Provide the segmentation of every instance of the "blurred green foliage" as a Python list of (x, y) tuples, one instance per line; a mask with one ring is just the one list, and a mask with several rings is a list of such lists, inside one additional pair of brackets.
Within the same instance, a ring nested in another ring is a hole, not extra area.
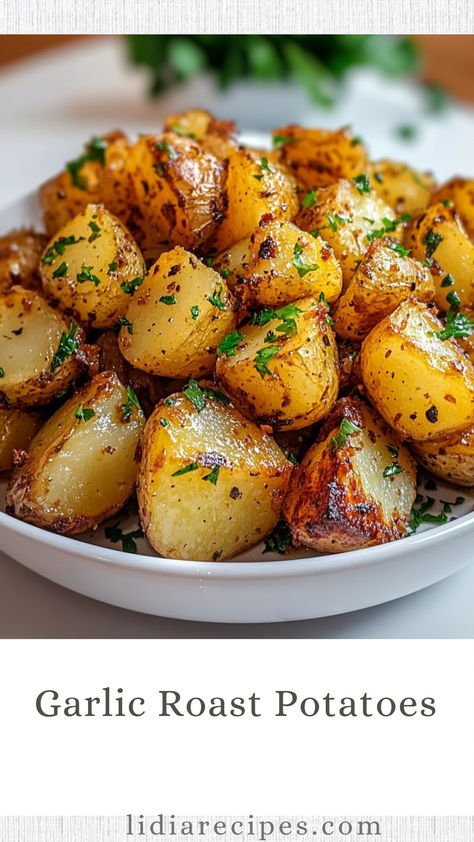
[(420, 52), (414, 41), (407, 37), (391, 35), (147, 35), (127, 35), (128, 54), (133, 63), (147, 67), (150, 74), (150, 94), (156, 95), (173, 85), (203, 71), (214, 73), (220, 87), (226, 87), (236, 80), (244, 78), (267, 80), (294, 78), (301, 83), (316, 102), (326, 105), (332, 104), (337, 96), (338, 86), (347, 71), (356, 66), (372, 66), (391, 76), (413, 75), (420, 67)]

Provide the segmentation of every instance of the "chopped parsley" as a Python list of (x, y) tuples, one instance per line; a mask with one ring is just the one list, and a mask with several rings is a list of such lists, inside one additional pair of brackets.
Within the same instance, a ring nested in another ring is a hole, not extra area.
[(393, 462), (392, 464), (386, 467), (383, 471), (383, 477), (388, 478), (403, 472), (404, 468), (400, 466), (397, 462)]
[(181, 476), (190, 472), (197, 470), (199, 466), (197, 462), (193, 462), (186, 465), (172, 474), (173, 477), (177, 476)]
[(79, 237), (77, 240), (73, 235), (68, 237), (62, 237), (55, 241), (52, 246), (47, 249), (46, 253), (42, 259), (42, 264), (51, 265), (57, 256), (62, 256), (64, 253), (67, 246), (76, 244), (85, 239), (84, 237)]
[(311, 208), (315, 204), (317, 195), (317, 190), (313, 189), (305, 194), (302, 200), (302, 205), (307, 208)]
[(176, 298), (174, 294), (170, 295), (164, 295), (160, 297), (159, 301), (164, 304), (167, 305), (172, 305), (176, 304)]
[(382, 218), (383, 228), (369, 231), (367, 235), (367, 239), (370, 243), (375, 239), (381, 238), (385, 236), (385, 234), (395, 231), (399, 225), (408, 221), (411, 219), (411, 215), (407, 213), (393, 220), (385, 217)]
[(356, 186), (358, 191), (360, 194), (369, 193), (371, 190), (370, 180), (368, 175), (365, 173), (352, 177), (352, 180)]
[(115, 262), (110, 263), (108, 267), (108, 270), (112, 272), (115, 272), (117, 269), (117, 262), (113, 261)]
[(328, 313), (325, 318), (325, 323), (329, 325), (333, 325), (334, 324), (334, 320), (329, 316), (330, 306), (326, 299), (324, 292), (321, 292), (319, 296), (319, 302), (323, 304), (325, 307)]
[(81, 170), (87, 162), (97, 161), (101, 166), (105, 166), (105, 151), (108, 145), (107, 141), (102, 138), (97, 137), (93, 137), (88, 145), (87, 151), (76, 159), (66, 163), (66, 168), (70, 175), (72, 184), (79, 189), (86, 190), (87, 186), (86, 182), (81, 176)]
[[(271, 321), (277, 319), (282, 319), (281, 324), (275, 328), (278, 332), (289, 336), (296, 332), (297, 328), (295, 318), (303, 311), (294, 304), (289, 304), (275, 311), (268, 308), (264, 308), (258, 313), (254, 313), (252, 317), (251, 324), (260, 326), (264, 326)], [(264, 341), (269, 342), (276, 340), (278, 338), (273, 331), (269, 331)]]
[(410, 249), (408, 249), (404, 248), (401, 244), (389, 243), (387, 241), (386, 246), (395, 252), (401, 257), (405, 257), (409, 256), (410, 252)]
[(401, 125), (396, 128), (395, 131), (399, 138), (406, 141), (412, 141), (416, 136), (418, 131), (416, 126), (407, 124), (405, 125)]
[(338, 224), (349, 224), (353, 222), (352, 218), (340, 216), (339, 214), (331, 214), (329, 211), (326, 215), (330, 225), (332, 231), (335, 232), (338, 230)]
[(212, 268), (213, 264), (213, 258), (214, 257), (210, 256), (205, 259), (205, 265), (210, 268)]
[(303, 247), (297, 242), (294, 247), (294, 255), (292, 263), (297, 270), (300, 277), (304, 277), (308, 272), (314, 271), (318, 269), (318, 264), (305, 264), (302, 259)]
[(195, 320), (198, 318), (199, 314), (199, 308), (197, 305), (193, 305), (190, 309), (191, 315), (193, 320)]
[(65, 276), (68, 270), (68, 265), (67, 263), (63, 261), (59, 266), (53, 273), (52, 277), (55, 278), (61, 278)]
[(126, 387), (127, 399), (126, 403), (122, 405), (122, 412), (124, 420), (128, 420), (131, 418), (134, 407), (140, 411), (140, 405), (138, 400), (134, 392), (129, 385)]
[(122, 291), (129, 295), (133, 295), (135, 291), (143, 282), (144, 278), (143, 276), (139, 276), (132, 280), (131, 281), (122, 283), (121, 286)]
[(363, 140), (361, 136), (354, 136), (351, 141), (351, 146), (355, 146), (359, 145), (363, 143)]
[(263, 326), (273, 319), (274, 319), (276, 315), (275, 311), (268, 308), (264, 308), (258, 313), (254, 313), (251, 320), (251, 324), (254, 325)]
[(88, 408), (84, 408), (83, 403), (75, 410), (74, 417), (85, 422), (86, 422), (95, 416), (95, 410)]
[(217, 355), (225, 354), (228, 356), (234, 356), (238, 346), (245, 337), (243, 333), (240, 333), (236, 328), (234, 330), (221, 340), (217, 348)]
[(435, 332), (430, 332), (430, 335), (435, 335), (442, 341), (452, 338), (467, 338), (474, 330), (474, 321), (469, 318), (465, 313), (459, 312), (455, 313), (453, 309), (450, 309), (447, 313), (445, 326), (443, 330)]
[(122, 542), (122, 551), (135, 554), (137, 551), (137, 546), (135, 540), (145, 537), (142, 528), (124, 534), (123, 531), (119, 526), (119, 521), (116, 524), (105, 528), (104, 533), (106, 538), (107, 538), (114, 543)]
[(449, 208), (453, 207), (454, 204), (452, 200), (450, 199), (445, 199), (440, 202), (444, 205), (444, 206)]
[(286, 144), (293, 143), (299, 143), (301, 139), (299, 138), (288, 137), (281, 135), (275, 135), (273, 138), (273, 145), (275, 148), (279, 148)]
[(443, 239), (441, 235), (435, 233), (433, 229), (429, 229), (422, 242), (426, 247), (426, 259), (430, 260), (432, 256)]
[(273, 531), (271, 533), (265, 540), (265, 547), (262, 552), (263, 554), (271, 552), (283, 555), (293, 546), (292, 539), (292, 534), (289, 526), (287, 522), (281, 519), (277, 524)]
[(398, 448), (391, 444), (388, 444), (387, 447), (388, 450), (394, 459), (398, 459), (399, 452)]
[(190, 379), (182, 391), (186, 398), (191, 402), (198, 412), (200, 412), (206, 407), (208, 398), (222, 404), (227, 407), (230, 403), (230, 399), (219, 389), (215, 389), (211, 387), (200, 387), (195, 379)]
[(280, 345), (268, 345), (265, 347), (258, 350), (254, 359), (255, 367), (263, 380), (266, 375), (271, 375), (272, 373), (268, 367), (267, 363), (270, 362), (280, 349)]
[(446, 297), (447, 302), (450, 304), (451, 309), (457, 309), (460, 305), (461, 302), (459, 296), (455, 290), (453, 290), (447, 294)]
[(5, 370), (1, 367), (0, 368), (0, 378), (4, 378), (5, 374)]
[(76, 279), (78, 283), (89, 282), (93, 283), (97, 287), (100, 283), (100, 279), (96, 275), (92, 273), (92, 266), (82, 266), (81, 272), (76, 275)]
[(168, 426), (168, 420), (162, 417), (161, 419), (160, 417), (160, 422), (161, 426), (165, 427)]
[(23, 327), (20, 327), (20, 328), (12, 330), (12, 333), (17, 336), (22, 334), (23, 330)]
[(454, 280), (450, 274), (447, 274), (441, 283), (441, 287), (445, 288), (454, 285)]
[(346, 418), (344, 417), (341, 422), (339, 429), (336, 435), (331, 436), (329, 443), (329, 448), (333, 453), (347, 444), (347, 440), (349, 436), (360, 431), (362, 429), (354, 424)]
[(452, 511), (451, 504), (447, 503), (443, 503), (443, 507), (441, 511), (438, 515), (434, 515), (427, 511), (435, 504), (434, 498), (427, 497), (426, 501), (421, 502), (423, 498), (418, 494), (414, 504), (420, 504), (418, 508), (413, 507), (408, 525), (409, 535), (415, 533), (419, 526), (423, 523), (430, 523), (443, 524), (447, 522), (448, 516)]
[(226, 306), (221, 297), (222, 296), (223, 288), (222, 284), (218, 284), (217, 288), (213, 291), (212, 295), (207, 297), (207, 299), (210, 303), (216, 307), (221, 310), (226, 310)]
[(224, 268), (220, 270), (221, 277), (222, 276), (225, 280), (231, 274), (231, 270), (226, 268)]
[(116, 322), (114, 328), (116, 335), (120, 332), (121, 327), (127, 327), (128, 334), (132, 335), (134, 332), (133, 324), (125, 317), (120, 317)]
[(88, 242), (91, 243), (100, 236), (101, 229), (99, 225), (92, 219), (88, 224), (88, 226), (91, 230), (91, 234), (88, 239)]
[(217, 466), (208, 474), (202, 478), (203, 480), (208, 481), (213, 485), (216, 485), (218, 478), (219, 474), (220, 466)]
[(263, 177), (264, 172), (268, 172), (269, 174), (273, 174), (274, 171), (270, 169), (270, 168), (268, 164), (268, 158), (266, 157), (261, 157), (260, 163), (259, 165), (262, 172), (259, 174), (254, 175), (254, 179), (261, 180)]
[(57, 351), (55, 353), (52, 360), (50, 369), (51, 373), (55, 372), (59, 366), (65, 362), (67, 358), (76, 352), (79, 346), (79, 342), (75, 337), (77, 332), (78, 326), (74, 321), (71, 321), (68, 333), (63, 332), (61, 335)]
[(167, 140), (156, 142), (157, 149), (165, 152), (169, 159), (172, 160), (176, 158), (177, 154), (173, 148), (170, 145)]
[(175, 133), (179, 135), (187, 137), (191, 139), (195, 139), (197, 137), (194, 133), (186, 131), (183, 127), (178, 124), (172, 124), (171, 126), (171, 130)]
[(384, 178), (383, 174), (379, 172), (375, 172), (374, 175), (375, 180), (380, 184), (381, 184), (384, 182)]

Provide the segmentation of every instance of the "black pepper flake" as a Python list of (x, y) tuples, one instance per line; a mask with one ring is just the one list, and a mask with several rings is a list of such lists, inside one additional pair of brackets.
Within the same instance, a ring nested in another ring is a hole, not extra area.
[(231, 499), (235, 500), (242, 496), (242, 492), (236, 487), (234, 486), (231, 490), (229, 495)]
[(425, 414), (427, 419), (430, 423), (436, 423), (438, 420), (438, 412), (437, 407), (433, 405), (429, 410), (427, 410)]

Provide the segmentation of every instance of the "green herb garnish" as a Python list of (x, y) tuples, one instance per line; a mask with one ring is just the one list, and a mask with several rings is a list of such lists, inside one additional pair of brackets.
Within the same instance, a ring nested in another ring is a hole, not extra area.
[(360, 194), (369, 193), (371, 190), (370, 180), (368, 175), (366, 173), (355, 176), (352, 180), (356, 186), (358, 191)]
[(193, 320), (195, 320), (198, 318), (199, 314), (199, 308), (197, 305), (193, 305), (190, 309), (191, 315)]
[(89, 282), (93, 283), (96, 287), (100, 284), (100, 280), (97, 276), (92, 273), (92, 266), (82, 266), (81, 272), (76, 275), (76, 279), (78, 283)]
[(58, 348), (53, 357), (50, 369), (51, 373), (54, 373), (60, 365), (64, 363), (69, 356), (76, 352), (79, 346), (79, 342), (75, 338), (77, 332), (78, 326), (74, 321), (71, 321), (68, 333), (62, 332)]
[(139, 276), (132, 280), (131, 281), (122, 283), (121, 286), (122, 291), (129, 295), (133, 295), (135, 291), (143, 282), (144, 278), (143, 276)]
[(435, 332), (430, 332), (430, 335), (435, 335), (442, 341), (452, 338), (465, 338), (469, 336), (474, 329), (474, 321), (470, 319), (467, 315), (461, 312), (455, 313), (453, 309), (450, 309), (447, 313), (445, 326), (443, 330)]
[(283, 555), (293, 546), (292, 539), (292, 534), (289, 526), (286, 521), (282, 520), (277, 523), (277, 524), (273, 531), (265, 540), (265, 548), (262, 552), (263, 554), (271, 552)]
[(305, 194), (302, 200), (302, 205), (307, 208), (311, 207), (315, 204), (317, 196), (317, 190), (313, 189)]
[(297, 270), (300, 277), (304, 277), (308, 272), (314, 271), (318, 269), (318, 264), (305, 264), (302, 259), (301, 256), (303, 252), (303, 247), (297, 242), (294, 247), (294, 255), (292, 263)]
[(85, 422), (86, 422), (95, 416), (95, 411), (90, 408), (84, 408), (83, 403), (75, 410), (74, 417)]
[(88, 226), (91, 230), (91, 234), (88, 239), (88, 242), (91, 243), (100, 236), (101, 229), (100, 227), (95, 221), (91, 220), (88, 224)]
[(226, 356), (234, 356), (238, 346), (245, 337), (244, 334), (235, 329), (221, 340), (217, 348), (217, 355), (226, 354)]
[(165, 152), (169, 159), (172, 160), (178, 157), (176, 152), (170, 145), (167, 140), (156, 142), (157, 149)]
[(386, 246), (395, 252), (401, 257), (405, 257), (409, 256), (411, 250), (404, 248), (401, 244), (389, 243), (387, 241)]
[(50, 265), (55, 260), (57, 256), (62, 256), (64, 253), (67, 246), (75, 244), (85, 239), (84, 237), (80, 237), (77, 239), (73, 236), (59, 238), (51, 247), (49, 247), (45, 255), (42, 259), (42, 264)]
[(199, 466), (197, 462), (193, 462), (186, 465), (182, 468), (173, 473), (171, 476), (175, 477), (176, 476), (181, 476), (193, 471), (198, 470)]
[(170, 295), (165, 295), (161, 296), (159, 300), (160, 302), (165, 304), (166, 305), (172, 305), (176, 304), (176, 298), (174, 294)]
[(429, 229), (422, 242), (426, 247), (426, 259), (429, 260), (432, 256), (443, 239), (441, 235), (435, 233), (433, 229)]
[(66, 262), (62, 262), (58, 268), (54, 271), (52, 277), (55, 278), (60, 278), (64, 277), (67, 273), (68, 269), (68, 265)]
[(267, 365), (279, 351), (280, 347), (279, 345), (268, 345), (265, 347), (258, 350), (254, 359), (255, 367), (263, 380), (266, 375), (271, 375), (272, 373)]
[(128, 334), (132, 335), (134, 332), (133, 324), (125, 317), (120, 317), (116, 322), (114, 328), (116, 335), (120, 332), (121, 327), (127, 327)]
[(122, 414), (124, 420), (129, 420), (132, 415), (133, 409), (135, 408), (139, 410), (141, 408), (138, 400), (134, 392), (129, 385), (126, 388), (127, 399), (126, 403), (122, 405)]
[(222, 284), (219, 284), (213, 292), (211, 296), (208, 296), (207, 300), (213, 305), (217, 307), (218, 309), (226, 311), (226, 306), (221, 297), (223, 290)]
[(111, 542), (115, 543), (122, 542), (122, 551), (135, 554), (137, 551), (137, 546), (134, 539), (139, 539), (144, 537), (144, 531), (140, 528), (125, 534), (119, 526), (119, 521), (115, 525), (106, 527), (104, 531), (105, 537), (109, 539)]
[(218, 479), (220, 467), (221, 466), (217, 466), (208, 474), (202, 478), (203, 480), (208, 481), (212, 484), (216, 485)]
[(361, 431), (361, 428), (354, 424), (346, 418), (343, 418), (338, 431), (336, 435), (331, 436), (329, 443), (329, 448), (333, 453), (346, 445), (348, 437), (353, 434)]
[(86, 190), (87, 184), (81, 176), (81, 170), (87, 162), (98, 161), (101, 166), (105, 166), (105, 152), (108, 144), (106, 140), (97, 137), (93, 137), (88, 145), (87, 151), (76, 159), (66, 163), (66, 168), (70, 175), (72, 184), (76, 187), (82, 190)]
[(383, 471), (383, 477), (386, 478), (396, 475), (404, 471), (404, 468), (400, 466), (397, 462), (393, 462), (392, 464), (386, 467)]

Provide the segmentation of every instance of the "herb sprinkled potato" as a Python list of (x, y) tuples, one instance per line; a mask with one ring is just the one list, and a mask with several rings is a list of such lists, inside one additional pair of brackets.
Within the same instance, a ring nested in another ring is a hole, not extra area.
[(217, 375), (234, 402), (248, 416), (277, 430), (309, 426), (328, 414), (337, 397), (339, 383), (337, 349), (326, 304), (306, 297), (276, 311), (265, 309), (253, 316), (252, 323), (236, 330), (223, 340), (218, 349)]
[(341, 398), (322, 425), (315, 444), (309, 449), (300, 466), (295, 469), (284, 507), (284, 515), (291, 529), (294, 544), (313, 548), (320, 552), (343, 552), (395, 540), (404, 536), (416, 494), (416, 467), (408, 451), (372, 408), (367, 406), (357, 398)]
[(119, 348), (124, 357), (135, 367), (150, 373), (167, 377), (182, 378), (189, 376), (199, 376), (212, 370), (215, 364), (217, 346), (236, 325), (233, 300), (224, 279), (209, 266), (204, 265), (197, 257), (179, 246), (162, 255), (150, 269), (143, 283), (131, 301), (126, 316), (126, 323), (121, 328), (119, 336)]
[(0, 238), (0, 294), (4, 293), (13, 285), (20, 285), (25, 288), (34, 289), (41, 289), (41, 283), (38, 270), (40, 258), (47, 241), (46, 236), (30, 229), (14, 230)]
[(368, 156), (363, 142), (346, 128), (335, 131), (324, 129), (303, 128), (295, 124), (273, 131), (274, 144), (281, 152), (282, 160), (294, 174), (299, 182), (308, 190), (334, 182), (340, 179), (349, 179), (367, 170)]
[(428, 306), (410, 298), (374, 327), (363, 342), (359, 358), (361, 376), (368, 395), (382, 416), (403, 438), (418, 441), (443, 438), (474, 423), (474, 367), (456, 342), (446, 334), (443, 324)]
[(221, 391), (206, 384), (190, 381), (183, 391), (167, 398), (155, 411), (148, 421), (142, 441), (142, 456), (137, 490), (141, 521), (148, 539), (156, 551), (167, 557), (202, 561), (223, 560), (249, 548), (261, 540), (274, 528), (280, 517), (282, 504), (293, 466), (286, 458), (273, 439), (239, 413)]
[(121, 509), (133, 491), (137, 473), (136, 451), (144, 424), (144, 418), (133, 391), (124, 388), (113, 372), (102, 372), (63, 405), (45, 424), (32, 441), (23, 463), (13, 470), (7, 492), (7, 506), (10, 513), (26, 521), (58, 533), (75, 534), (94, 527)]
[(84, 333), (73, 320), (65, 317), (39, 293), (15, 285), (0, 300), (0, 391), (9, 403), (20, 408), (49, 403), (58, 393), (68, 387), (79, 375), (86, 360), (84, 353)]
[(49, 243), (41, 259), (41, 273), (44, 292), (49, 298), (58, 302), (63, 310), (73, 315), (84, 323), (99, 328), (113, 327), (117, 319), (125, 315), (131, 296), (143, 279), (145, 272), (145, 264), (140, 251), (131, 235), (118, 219), (101, 205), (88, 205), (86, 209), (63, 227)]
[(40, 417), (35, 413), (29, 413), (9, 407), (4, 406), (0, 406), (0, 472), (11, 470), (13, 465), (14, 451), (22, 451), (26, 450), (31, 440), (41, 425)]

